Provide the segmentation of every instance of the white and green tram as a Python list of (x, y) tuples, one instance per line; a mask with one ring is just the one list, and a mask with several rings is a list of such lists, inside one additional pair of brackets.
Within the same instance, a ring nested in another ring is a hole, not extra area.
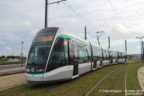
[(100, 46), (96, 45), (92, 43), (87, 39), (83, 39), (85, 38), (80, 36), (69, 34), (71, 33), (65, 32), (62, 28), (52, 27), (48, 27), (50, 28), (45, 28), (38, 32), (33, 41), (30, 49), (27, 61), (27, 65), (25, 70), (26, 74), (26, 78), (28, 82), (37, 84), (42, 83), (60, 81), (72, 79), (76, 78), (83, 74), (99, 68), (101, 68), (105, 66), (115, 64), (122, 63), (126, 62), (126, 52), (122, 52), (104, 48)]

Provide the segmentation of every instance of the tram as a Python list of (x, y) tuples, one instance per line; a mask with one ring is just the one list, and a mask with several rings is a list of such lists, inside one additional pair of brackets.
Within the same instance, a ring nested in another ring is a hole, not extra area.
[(126, 61), (126, 52), (123, 52), (105, 48), (97, 45), (93, 43), (88, 39), (84, 39), (83, 37), (79, 36), (66, 32), (62, 28), (54, 27), (48, 27), (50, 28), (45, 28), (39, 31), (35, 37), (31, 45), (28, 56), (27, 63), (25, 71), (27, 81), (34, 84), (39, 84), (43, 83), (60, 81), (73, 79), (78, 77), (83, 74), (102, 67), (115, 64), (121, 63), (125, 63)]

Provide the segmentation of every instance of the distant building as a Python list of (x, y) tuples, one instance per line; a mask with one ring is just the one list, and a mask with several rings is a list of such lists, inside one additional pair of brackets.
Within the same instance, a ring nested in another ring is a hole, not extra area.
[(20, 60), (16, 58), (14, 59), (10, 59), (6, 62), (15, 62)]
[(127, 54), (127, 59), (130, 60), (141, 60), (141, 54), (129, 54), (128, 56)]

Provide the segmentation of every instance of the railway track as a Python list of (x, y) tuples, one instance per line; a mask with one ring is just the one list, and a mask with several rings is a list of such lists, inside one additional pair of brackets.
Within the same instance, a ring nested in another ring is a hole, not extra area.
[[(88, 91), (85, 96), (90, 96), (90, 95), (102, 82), (113, 73), (117, 71), (118, 70), (114, 70), (112, 71), (107, 74), (101, 79)], [(129, 69), (125, 72), (124, 79), (124, 92), (123, 96), (127, 96), (127, 90), (126, 85), (127, 79), (126, 81), (127, 77), (127, 76)], [(119, 70), (121, 69), (120, 67)]]
[(127, 83), (126, 84), (127, 80), (127, 74), (129, 70), (128, 69), (125, 73), (125, 75), (124, 82), (125, 80), (124, 84), (124, 88), (125, 92), (124, 90), (124, 96), (127, 96), (127, 89), (126, 85)]
[(114, 70), (112, 71), (106, 75), (97, 83), (89, 90), (91, 91), (87, 91), (89, 92), (84, 96), (89, 96), (94, 89), (102, 82), (109, 76), (114, 72), (117, 70)]
[[(15, 92), (19, 90), (21, 90), (27, 88), (33, 87), (35, 85), (27, 84), (24, 86), (13, 90), (9, 90), (11, 91), (5, 93), (5, 92), (1, 94), (0, 95), (1, 96), (2, 94), (2, 96), (8, 93)], [(96, 89), (95, 88), (96, 87), (106, 78), (114, 72), (117, 70), (114, 70), (110, 72), (99, 81), (94, 87), (94, 88), (91, 89), (90, 92), (86, 95), (84, 96), (89, 96), (89, 94), (94, 90), (92, 89)]]
[[(127, 80), (129, 80), (127, 76), (130, 71), (136, 67), (134, 66), (130, 65), (123, 65), (119, 67), (118, 66), (120, 65), (117, 65), (115, 66), (109, 69), (113, 69), (111, 70), (107, 70), (109, 67), (104, 68), (99, 70), (100, 72), (98, 73), (106, 72), (102, 75), (96, 76), (97, 77), (101, 77), (95, 81), (92, 82), (94, 83), (90, 85), (90, 83), (88, 86), (92, 86), (88, 88), (87, 86), (77, 86), (81, 81), (79, 81), (80, 79), (84, 80), (86, 80), (82, 78), (70, 81), (70, 82), (52, 85), (43, 85), (45, 86), (38, 85), (38, 86), (27, 84), (12, 89), (2, 93), (0, 93), (0, 96), (6, 96), (4, 95), (12, 96), (10, 95), (16, 96), (20, 93), (27, 95), (33, 96), (35, 95), (30, 92), (33, 91), (35, 93), (43, 95), (48, 95), (58, 96), (56, 95), (63, 96), (75, 96), (73, 95), (77, 96), (71, 88), (79, 88), (77, 92), (83, 92), (78, 96), (127, 96), (126, 91), (127, 93), (127, 89), (129, 89)], [(100, 88), (109, 89), (107, 90), (116, 89), (114, 88), (119, 89), (123, 91), (120, 93), (103, 93), (105, 92), (100, 93), (100, 92), (98, 93), (99, 89), (100, 90), (102, 89)], [(55, 92), (55, 94), (51, 93), (51, 91)], [(87, 73), (85, 78), (87, 78), (90, 76), (87, 77)], [(80, 88), (86, 88), (81, 90)], [(87, 90), (87, 92), (85, 91), (81, 91), (83, 90)], [(94, 73), (90, 73), (94, 75), (95, 77)], [(77, 87), (74, 87), (75, 84)], [(27, 90), (28, 92), (24, 91)], [(119, 84), (116, 83), (119, 82)], [(68, 87), (63, 87), (66, 86)], [(40, 89), (42, 88), (43, 90)], [(93, 79), (92, 77), (91, 79)], [(118, 84), (118, 88), (117, 86)], [(116, 68), (118, 69), (115, 69)], [(59, 85), (61, 86), (58, 86)], [(64, 89), (65, 88), (67, 89)], [(69, 94), (70, 93), (72, 94)]]

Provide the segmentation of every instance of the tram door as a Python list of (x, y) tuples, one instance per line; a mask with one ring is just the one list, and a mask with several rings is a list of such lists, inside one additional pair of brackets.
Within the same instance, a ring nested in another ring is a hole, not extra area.
[(73, 69), (73, 76), (78, 75), (78, 62), (74, 62)]
[(79, 50), (80, 52), (79, 46), (77, 42), (73, 41), (73, 55), (74, 59), (73, 68), (73, 76), (78, 75), (78, 70), (79, 72), (78, 68), (79, 70)]
[(94, 62), (93, 68), (96, 68), (97, 66), (97, 61), (95, 59)]
[(71, 61), (69, 61), (72, 66), (73, 64), (73, 76), (78, 75), (78, 69), (79, 68), (78, 64), (79, 66), (78, 61), (78, 53), (77, 42), (73, 41), (74, 40), (69, 40), (69, 60)]

